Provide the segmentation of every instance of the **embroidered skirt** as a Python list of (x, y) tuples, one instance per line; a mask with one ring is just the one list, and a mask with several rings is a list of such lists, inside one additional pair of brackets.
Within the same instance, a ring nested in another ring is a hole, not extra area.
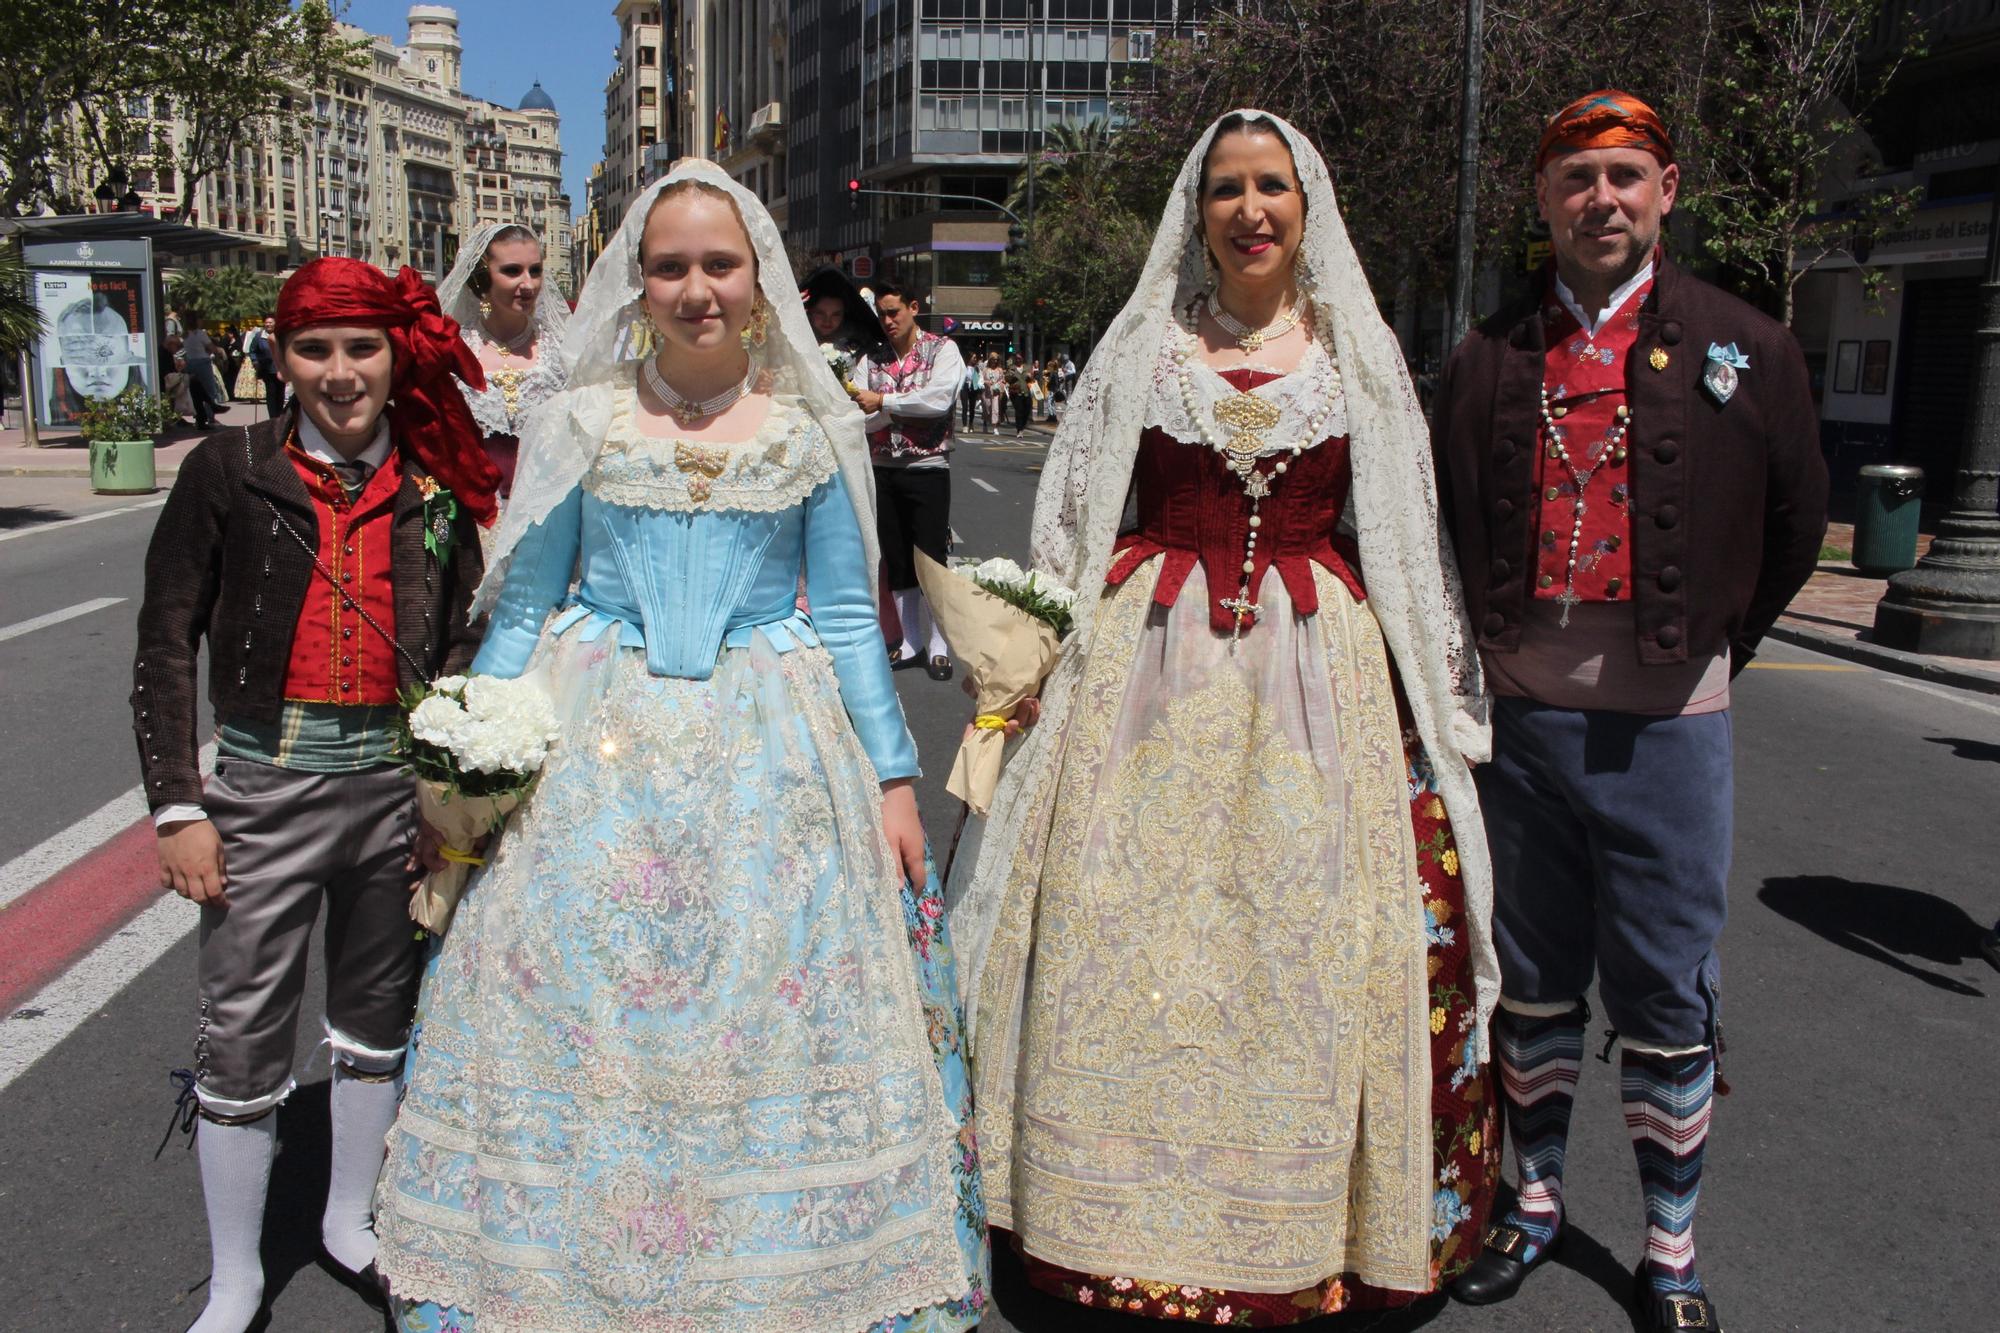
[(902, 884), (881, 829), (878, 782), (840, 704), (830, 659), (817, 647), (778, 653), (761, 634), (723, 654), (709, 681), (650, 676), (641, 650), (572, 633), (544, 641), (535, 662), (554, 688), (566, 730), (539, 783), (468, 892), (425, 977), (408, 1092), (392, 1134), (378, 1200), (379, 1266), (401, 1302), (404, 1328), (505, 1331), (886, 1330), (957, 1333), (978, 1321), (986, 1298), (985, 1222), (938, 880), (919, 893)]

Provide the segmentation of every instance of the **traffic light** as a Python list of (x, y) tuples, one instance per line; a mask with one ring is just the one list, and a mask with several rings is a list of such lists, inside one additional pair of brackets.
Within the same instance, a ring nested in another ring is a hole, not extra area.
[(847, 183), (850, 203), (850, 209), (852, 213), (857, 213), (861, 210), (860, 199), (861, 182), (857, 179), (849, 179)]
[(1026, 228), (1019, 224), (1011, 224), (1008, 229), (1008, 240), (1007, 245), (1009, 254), (1015, 252), (1024, 244), (1027, 234)]

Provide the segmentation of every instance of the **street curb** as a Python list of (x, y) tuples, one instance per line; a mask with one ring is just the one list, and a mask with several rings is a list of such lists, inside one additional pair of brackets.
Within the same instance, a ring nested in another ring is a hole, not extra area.
[[(91, 474), (88, 466), (76, 468), (47, 468), (17, 467), (5, 469), (4, 475), (20, 477), (73, 477), (88, 478)], [(155, 474), (158, 479), (171, 479), (177, 476), (178, 468), (173, 469), (157, 469)]]
[(1988, 672), (1945, 665), (1925, 656), (1803, 626), (1779, 622), (1768, 631), (1768, 637), (1895, 674), (1951, 687), (2000, 696), (2000, 672)]

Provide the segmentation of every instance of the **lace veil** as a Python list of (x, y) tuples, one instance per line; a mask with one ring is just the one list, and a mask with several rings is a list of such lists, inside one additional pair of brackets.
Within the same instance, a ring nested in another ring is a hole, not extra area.
[[(1483, 687), (1457, 570), (1441, 525), (1429, 433), (1398, 344), (1383, 318), (1343, 223), (1324, 161), (1309, 141), (1286, 121), (1258, 110), (1232, 113), (1266, 123), (1286, 140), (1307, 202), (1299, 277), (1320, 318), (1330, 319), (1343, 382), (1354, 479), (1350, 508), (1371, 609), (1383, 632), (1456, 832), (1474, 965), (1480, 1055), (1500, 984), (1490, 929), (1491, 869), (1468, 763), (1486, 759), (1490, 742)], [(1084, 369), (1052, 444), (1037, 493), (1031, 540), (1033, 564), (1080, 591), (1075, 629), (1043, 690), (1044, 717), (1011, 756), (983, 831), (967, 837), (952, 870), (953, 920), (971, 1040), (988, 948), (1007, 891), (1007, 853), (1034, 812), (1028, 793), (1042, 789), (1038, 768), (1060, 763), (1067, 709), (1091, 649), (1094, 617), (1125, 508), (1141, 434), (1151, 420), (1156, 366), (1177, 310), (1206, 288), (1197, 184), (1219, 122), (1209, 127), (1185, 159), (1136, 289)]]
[(570, 387), (532, 410), (522, 428), (520, 454), (512, 493), (487, 556), (486, 573), (474, 601), (473, 615), (489, 609), (503, 584), (513, 550), (527, 530), (546, 517), (590, 469), (607, 437), (617, 390), (633, 382), (640, 357), (633, 345), (634, 328), (643, 323), (639, 246), (646, 219), (659, 192), (677, 182), (694, 178), (724, 191), (736, 203), (758, 260), (758, 286), (772, 313), (766, 344), (753, 352), (775, 394), (797, 396), (828, 437), (859, 524), (872, 583), (879, 560), (873, 481), (862, 416), (818, 351), (778, 227), (759, 199), (709, 162), (683, 158), (667, 175), (640, 192), (590, 273), (563, 335), (560, 352)]
[[(475, 228), (461, 247), (453, 267), (436, 288), (440, 306), (464, 329), (478, 331), (486, 337), (479, 308), (480, 294), (471, 289), (470, 280), (473, 270), (499, 232), (519, 223), (484, 223)], [(545, 284), (536, 304), (535, 319), (539, 334), (551, 348), (559, 341), (569, 320), (569, 313), (565, 300), (552, 284)]]

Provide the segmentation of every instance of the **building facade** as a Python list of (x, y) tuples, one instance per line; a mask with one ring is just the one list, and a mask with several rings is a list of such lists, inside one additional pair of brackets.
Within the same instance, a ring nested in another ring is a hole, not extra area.
[(679, 6), (679, 136), (690, 154), (712, 160), (763, 201), (781, 228), (787, 226), (789, 183), (787, 176), (788, 130), (786, 122), (792, 22), (788, 12), (805, 7), (772, 0), (689, 0)]
[[(239, 147), (198, 188), (189, 220), (242, 238), (232, 250), (196, 257), (196, 264), (240, 264), (278, 275), (317, 255), (344, 255), (367, 260), (389, 271), (411, 264), (435, 281), (454, 262), (458, 243), (480, 221), (520, 222), (542, 237), (548, 281), (573, 295), (575, 275), (570, 202), (561, 184), (560, 115), (538, 84), (513, 108), (464, 93), (457, 12), (446, 5), (413, 5), (405, 43), (342, 24), (342, 35), (360, 44), (363, 63), (323, 87), (298, 93), (304, 116), (297, 142), (288, 143), (275, 125)], [(191, 127), (163, 97), (135, 107), (145, 147), (171, 160)], [(171, 217), (180, 204), (174, 171), (155, 167), (133, 173), (145, 210)]]
[(673, 109), (675, 29), (672, 0), (618, 0), (613, 13), (620, 27), (614, 69), (606, 85), (604, 144), (601, 171), (593, 171), (594, 197), (587, 201), (594, 218), (587, 229), (606, 240), (617, 228), (626, 209), (663, 158), (669, 163), (679, 152), (678, 121)]

